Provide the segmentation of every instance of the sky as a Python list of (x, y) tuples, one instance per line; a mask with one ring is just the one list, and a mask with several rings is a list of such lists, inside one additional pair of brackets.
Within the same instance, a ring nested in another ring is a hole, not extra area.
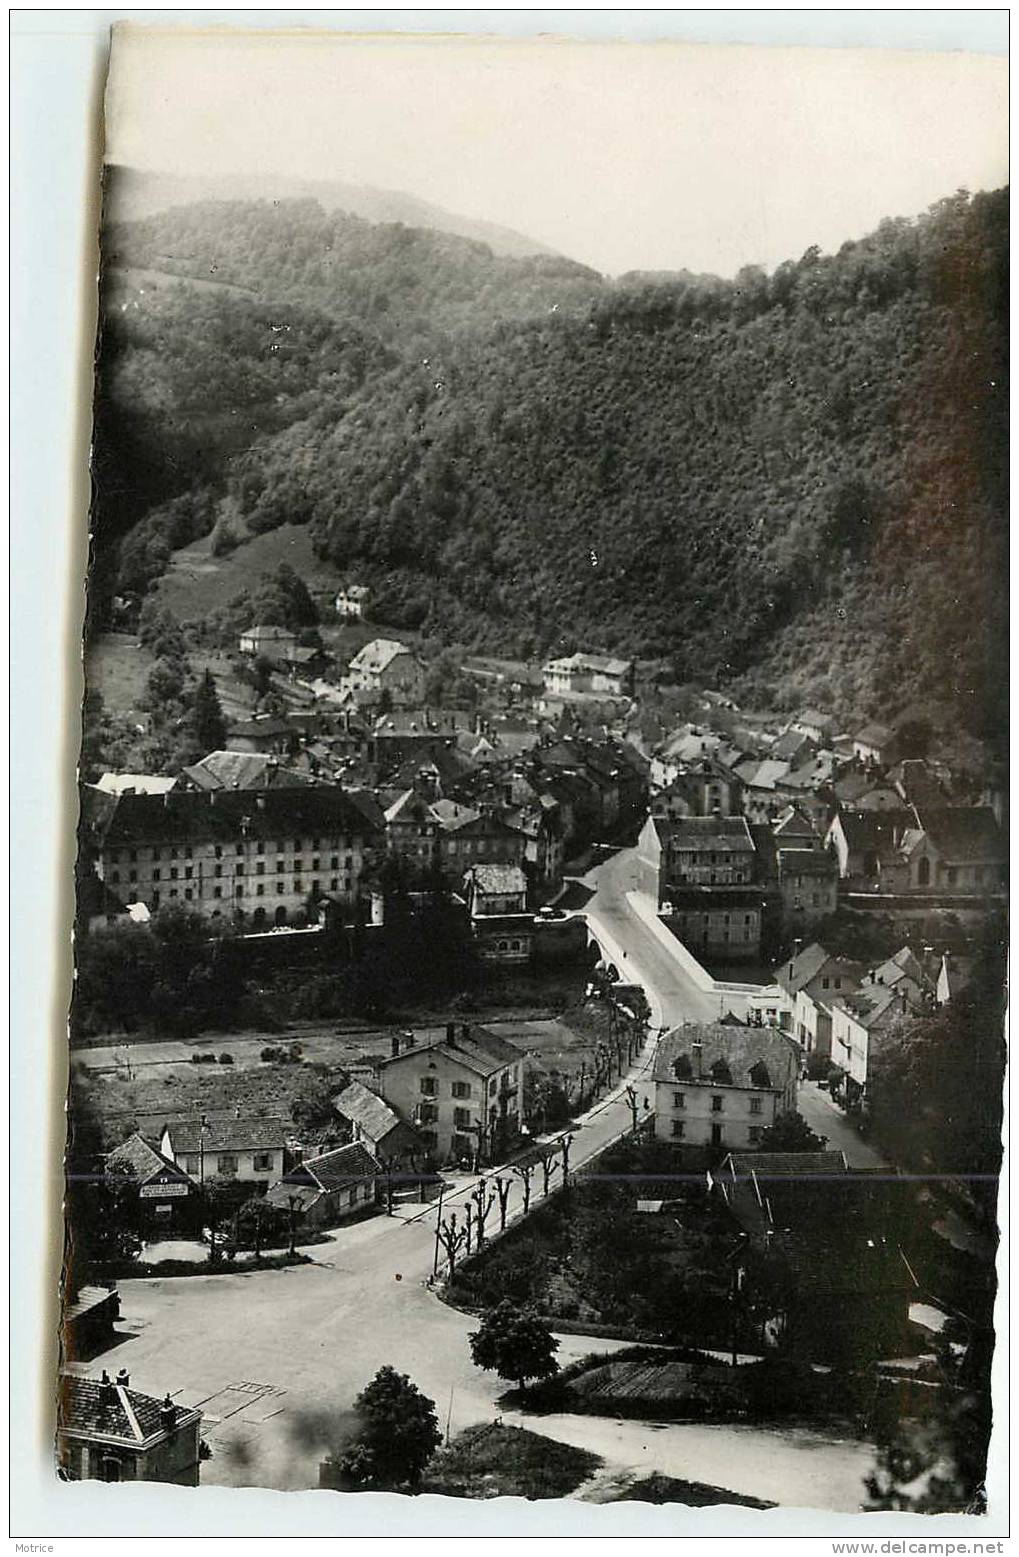
[(774, 266), (816, 244), (827, 253), (871, 230), (886, 216), (914, 215), (958, 188), (993, 189), (1007, 181), (1007, 60), (1002, 56), (886, 50), (753, 48), (680, 44), (376, 37), (127, 27), (115, 36), (106, 104), (107, 160), (179, 175), (266, 172), (402, 190), (468, 217), (499, 222), (610, 275), (633, 269), (682, 269), (732, 275), (743, 264)]

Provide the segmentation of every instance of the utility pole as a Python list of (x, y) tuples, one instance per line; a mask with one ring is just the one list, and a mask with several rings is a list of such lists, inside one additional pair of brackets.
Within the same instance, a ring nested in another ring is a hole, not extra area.
[(433, 1264), (433, 1277), (437, 1276), (439, 1263), (440, 1231), (442, 1216), (442, 1204), (445, 1187), (445, 1182), (440, 1179), (440, 1183), (436, 1214), (436, 1225), (435, 1244)]

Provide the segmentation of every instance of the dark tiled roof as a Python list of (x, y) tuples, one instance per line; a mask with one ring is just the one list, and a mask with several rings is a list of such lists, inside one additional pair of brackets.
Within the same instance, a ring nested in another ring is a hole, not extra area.
[(388, 1103), (359, 1082), (353, 1081), (332, 1099), (334, 1110), (344, 1118), (359, 1125), (373, 1142), (377, 1142), (401, 1123), (399, 1116)]
[(718, 817), (695, 816), (675, 819), (654, 819), (656, 829), (663, 843), (669, 842), (674, 849), (693, 847), (724, 852), (753, 852), (754, 844), (746, 818), (742, 816)]
[(826, 964), (832, 960), (830, 953), (818, 943), (812, 943), (795, 956), (791, 961), (784, 963), (776, 973), (777, 982), (791, 994), (796, 994), (818, 975)]
[[(672, 1030), (661, 1038), (655, 1057), (653, 1075), (656, 1082), (713, 1087), (723, 1085), (783, 1091), (798, 1070), (798, 1058), (794, 1042), (774, 1028), (735, 1027), (714, 1023), (707, 1025), (689, 1024)], [(731, 1081), (723, 1082), (712, 1077), (712, 1065), (725, 1062)], [(759, 1065), (767, 1071), (768, 1081), (754, 1080), (751, 1074)], [(699, 1073), (694, 1046), (697, 1042), (701, 1044)]]
[(204, 1152), (262, 1149), (281, 1149), (285, 1143), (286, 1134), (282, 1119), (277, 1116), (248, 1116), (238, 1118), (232, 1115), (227, 1117), (208, 1116), (203, 1138), (200, 1120), (196, 1118), (167, 1121), (172, 1146), (175, 1153), (199, 1153), (204, 1138)]
[(920, 813), (920, 821), (925, 831), (940, 853), (950, 860), (993, 862), (1003, 861), (1007, 856), (1007, 849), (991, 807), (957, 807), (937, 810), (926, 809)]
[(355, 1142), (326, 1152), (314, 1158), (306, 1160), (301, 1166), (313, 1176), (324, 1192), (333, 1192), (358, 1183), (367, 1178), (375, 1179), (381, 1172), (380, 1164), (363, 1143)]
[(211, 793), (173, 792), (160, 796), (129, 794), (118, 797), (100, 796), (100, 800), (113, 805), (87, 805), (88, 819), (97, 841), (108, 846), (156, 842), (183, 842), (202, 839), (236, 841), (246, 829), (247, 837), (276, 839), (289, 834), (363, 833), (372, 825), (367, 808), (360, 796), (328, 784), (259, 791), (258, 795), (232, 790)]
[[(163, 1402), (123, 1385), (112, 1384), (105, 1386), (99, 1381), (67, 1374), (61, 1377), (58, 1418), (60, 1429), (64, 1433), (114, 1440), (136, 1449), (165, 1431), (162, 1418)], [(196, 1417), (195, 1409), (173, 1405), (176, 1423)]]
[(911, 810), (899, 810), (856, 812), (840, 810), (838, 816), (848, 847), (854, 851), (880, 852), (893, 850), (903, 831), (915, 826), (915, 817)]
[(107, 1168), (125, 1168), (141, 1183), (164, 1170), (180, 1181), (189, 1182), (187, 1174), (177, 1165), (172, 1162), (140, 1134), (135, 1132), (107, 1156)]
[(524, 1052), (511, 1042), (483, 1027), (462, 1024), (456, 1026), (454, 1038), (450, 1040), (443, 1036), (431, 1043), (404, 1050), (401, 1055), (388, 1057), (381, 1062), (383, 1066), (401, 1063), (412, 1057), (438, 1052), (478, 1074), (488, 1075), (526, 1058)]

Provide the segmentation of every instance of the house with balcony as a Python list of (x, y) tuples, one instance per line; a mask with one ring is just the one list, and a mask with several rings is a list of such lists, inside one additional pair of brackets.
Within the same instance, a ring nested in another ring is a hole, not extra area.
[(434, 1164), (467, 1162), (481, 1164), (504, 1160), (520, 1133), (523, 1121), (523, 1092), (527, 1055), (513, 1044), (481, 1026), (448, 1023), (443, 1036), (421, 1044), (393, 1039), (393, 1054), (379, 1062), (377, 1091), (399, 1116), (415, 1126)]
[(734, 1151), (752, 1150), (759, 1145), (762, 1134), (783, 1113), (795, 1111), (799, 1070), (798, 1054), (793, 1041), (777, 1027), (718, 1024), (686, 1024), (665, 1034), (659, 1042), (652, 1070), (652, 1100), (655, 1137), (672, 1143)]

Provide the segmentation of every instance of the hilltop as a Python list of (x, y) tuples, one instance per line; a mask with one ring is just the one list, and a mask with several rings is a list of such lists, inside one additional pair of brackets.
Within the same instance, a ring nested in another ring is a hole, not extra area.
[[(244, 380), (244, 438), (224, 438), (214, 468), (185, 491), (199, 534), (228, 514), (246, 535), (287, 523), (307, 526), (315, 555), (372, 582), (379, 619), (473, 646), (526, 656), (583, 643), (671, 661), (677, 677), (736, 683), (745, 698), (781, 703), (808, 695), (859, 717), (889, 716), (918, 702), (982, 735), (1004, 727), (1007, 370), (1004, 343), (1007, 194), (951, 197), (917, 220), (895, 220), (829, 258), (813, 250), (767, 275), (750, 267), (731, 282), (684, 275), (608, 282), (568, 260), (510, 260), (456, 236), (369, 225), (302, 202), (289, 207), (203, 205), (111, 231), (112, 261), (175, 273), (173, 300), (157, 331), (146, 313), (112, 357), (141, 366), (152, 404), (191, 393), (195, 367), (208, 372), (210, 348), (194, 331), (195, 308), (216, 332), (216, 305), (179, 290), (211, 276), (252, 296), (230, 294), (243, 348), (225, 365), (216, 354), (214, 418), (233, 415)], [(176, 389), (152, 349), (160, 343), (191, 358)], [(285, 351), (265, 350), (266, 321), (287, 327)], [(167, 510), (155, 509), (142, 525), (164, 542)], [(270, 354), (294, 381), (272, 396)], [(149, 580), (163, 570), (171, 547), (148, 568)]]
[(311, 180), (275, 173), (236, 175), (182, 175), (112, 164), (104, 172), (104, 203), (108, 220), (119, 223), (139, 220), (182, 206), (213, 201), (272, 201), (314, 200), (326, 211), (340, 211), (374, 223), (396, 224), (438, 231), (486, 244), (494, 254), (520, 258), (530, 255), (549, 255), (555, 252), (545, 244), (502, 225), (458, 214), (404, 192), (332, 180)]

